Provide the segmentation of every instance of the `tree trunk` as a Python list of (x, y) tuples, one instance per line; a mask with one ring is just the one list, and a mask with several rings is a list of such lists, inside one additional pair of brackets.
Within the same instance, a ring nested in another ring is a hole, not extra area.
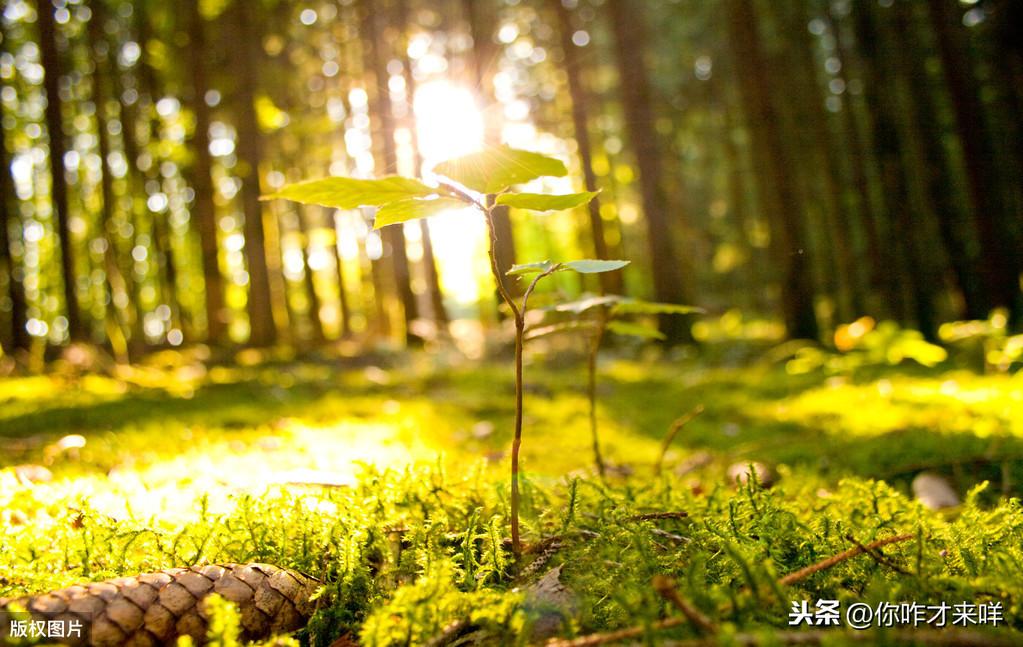
[(262, 138), (256, 118), (254, 93), (259, 84), (259, 67), (262, 59), (260, 30), (255, 23), (252, 9), (247, 3), (236, 0), (233, 4), (230, 16), (239, 39), (232, 59), (237, 85), (235, 100), (235, 118), (238, 135), (237, 149), (239, 162), (239, 174), (243, 181), (241, 194), (244, 217), (245, 256), (249, 278), (248, 309), (250, 328), (249, 345), (260, 347), (272, 345), (276, 340), (277, 332), (274, 322), (269, 274), (266, 255), (263, 212), (260, 200), (260, 166), (262, 150)]
[[(409, 105), (408, 116), (408, 127), (411, 134), (411, 142), (413, 155), (414, 175), (418, 177), (422, 171), (422, 160), (418, 145), (418, 129), (413, 106), (416, 92), (416, 85), (411, 60), (407, 54), (409, 22), (407, 0), (397, 0), (397, 23), (402, 31), (401, 47), (406, 96)], [(441, 329), (446, 329), (449, 320), (444, 303), (428, 219), (419, 219), (420, 234), (423, 250), (422, 263), (425, 275), (429, 302), (434, 323)]]
[[(12, 201), (15, 195), (13, 179), (11, 173), (4, 128), (0, 126), (0, 273), (5, 273), (7, 281), (7, 295), (10, 302), (9, 328), (0, 338), (4, 352), (8, 354), (13, 350), (28, 350), (31, 340), (26, 328), (27, 318), (27, 307), (22, 276), (15, 264), (12, 242), (10, 232), (13, 224), (17, 222), (20, 233), (21, 218), (18, 208)], [(0, 101), (0, 124), (4, 122), (4, 109)], [(5, 33), (0, 36), (0, 44), (6, 46), (7, 38)]]
[(102, 202), (99, 224), (101, 235), (106, 244), (103, 252), (106, 281), (104, 288), (107, 301), (105, 305), (105, 329), (112, 351), (119, 362), (126, 363), (130, 360), (127, 346), (130, 333), (126, 322), (127, 316), (116, 304), (128, 304), (127, 285), (120, 268), (117, 256), (117, 243), (114, 222), (116, 203), (113, 188), (113, 174), (109, 163), (111, 151), (107, 123), (108, 94), (110, 90), (106, 73), (107, 69), (108, 46), (103, 31), (105, 19), (102, 2), (89, 2), (93, 14), (88, 23), (87, 33), (90, 51), (94, 58), (92, 81), (93, 100), (96, 107), (96, 122), (97, 146), (101, 164), (101, 176), (100, 185)]
[[(572, 39), (573, 29), (569, 12), (561, 0), (548, 0), (557, 15), (559, 35), (564, 58), (563, 68), (566, 74), (570, 98), (574, 138), (577, 144), (577, 150), (584, 177), (585, 190), (591, 192), (598, 191), (596, 177), (592, 165), (592, 149), (588, 124), (588, 106), (590, 102), (587, 91), (582, 80), (582, 65)], [(604, 223), (600, 211), (600, 197), (596, 197), (587, 204), (595, 257), (599, 259), (611, 259), (604, 228)], [(622, 272), (606, 272), (598, 275), (602, 292), (613, 294), (623, 294)]]
[[(609, 0), (608, 6), (613, 26), (617, 64), (621, 86), (620, 93), (626, 121), (626, 131), (632, 144), (638, 170), (641, 199), (647, 231), (647, 240), (656, 299), (663, 302), (682, 304), (691, 303), (686, 286), (687, 279), (680, 269), (683, 263), (673, 241), (673, 221), (669, 216), (668, 201), (662, 182), (661, 154), (658, 143), (659, 137), (654, 128), (654, 115), (643, 54), (646, 40), (642, 13), (637, 5), (626, 0)], [(660, 328), (668, 343), (684, 343), (693, 341), (686, 319), (677, 316), (663, 315), (660, 320)]]
[[(389, 91), (389, 74), (387, 70), (387, 55), (384, 48), (385, 36), (385, 24), (382, 6), (367, 6), (368, 53), (376, 88), (372, 113), (378, 118), (375, 139), (379, 141), (379, 150), (382, 167), (377, 169), (377, 176), (397, 173), (398, 163), (396, 145), (394, 137), (395, 124)], [(403, 225), (394, 225), (381, 230), (381, 234), (385, 243), (384, 252), (391, 255), (394, 280), (403, 311), (406, 343), (415, 344), (422, 341), (413, 334), (413, 322), (419, 317), (417, 299), (411, 288), (411, 279), (406, 247)]]
[(303, 205), (296, 205), (303, 264), (303, 283), (307, 299), (307, 316), (311, 329), (313, 343), (321, 344), (326, 339), (320, 314), (322, 307), (322, 303), (316, 291), (314, 271), (309, 263), (311, 239), (311, 228), (309, 223), (307, 210), (313, 208)]
[(759, 194), (766, 211), (771, 232), (771, 247), (782, 276), (782, 304), (785, 323), (789, 337), (817, 340), (819, 333), (814, 308), (812, 287), (806, 253), (807, 249), (796, 189), (788, 170), (794, 167), (789, 159), (779, 128), (779, 116), (771, 100), (771, 84), (767, 76), (763, 52), (752, 4), (743, 0), (727, 0), (730, 45), (738, 72), (740, 94), (750, 123)]
[(894, 239), (903, 252), (895, 257), (904, 265), (901, 272), (911, 293), (911, 302), (903, 314), (928, 336), (933, 337), (936, 330), (934, 307), (935, 294), (938, 286), (932, 271), (933, 261), (921, 244), (926, 213), (915, 205), (910, 192), (906, 154), (908, 149), (903, 131), (898, 125), (901, 113), (897, 94), (898, 90), (889, 61), (888, 50), (880, 47), (883, 35), (878, 29), (872, 8), (865, 4), (853, 6), (858, 42), (864, 56), (865, 95), (869, 111), (873, 118), (873, 137), (874, 153), (878, 161), (886, 210), (893, 224)]
[[(842, 133), (849, 159), (853, 185), (867, 250), (868, 279), (873, 299), (867, 311), (875, 316), (886, 317), (898, 301), (898, 293), (895, 282), (886, 273), (896, 266), (890, 258), (890, 246), (884, 239), (882, 229), (882, 214), (877, 210), (871, 183), (869, 162), (860, 128), (855, 115), (856, 108), (848, 92), (844, 98), (845, 104), (840, 111)], [(825, 12), (829, 27), (835, 43), (835, 52), (842, 66), (844, 80), (848, 82), (852, 78), (848, 72), (855, 64), (845, 45), (840, 26), (829, 12)]]
[[(462, 0), (463, 14), (468, 22), (473, 45), (470, 63), (471, 76), (477, 93), (498, 106), (492, 87), (492, 72), (495, 66), (496, 54), (492, 38), (494, 20), (490, 16), (484, 15), (486, 3), (478, 0)], [(495, 242), (495, 253), (504, 288), (512, 296), (521, 294), (522, 288), (519, 282), (504, 274), (516, 261), (516, 249), (508, 207), (497, 207), (493, 211)], [(501, 137), (499, 118), (487, 110), (483, 110), (483, 115), (486, 144), (491, 145), (500, 144)], [(496, 304), (502, 303), (499, 294), (496, 298)]]
[(73, 340), (84, 340), (87, 335), (81, 316), (77, 298), (75, 261), (69, 219), (68, 189), (65, 175), (64, 160), (66, 149), (59, 85), (62, 69), (61, 57), (58, 48), (53, 4), (48, 0), (35, 0), (40, 46), (40, 59), (45, 72), (43, 83), (47, 101), (45, 115), (49, 147), (48, 155), (51, 179), (50, 196), (60, 247), (65, 311), (68, 321), (69, 336)]
[(828, 216), (827, 223), (834, 251), (836, 255), (838, 312), (841, 320), (848, 321), (864, 313), (864, 300), (857, 271), (858, 267), (851, 242), (852, 216), (842, 196), (843, 183), (839, 166), (838, 150), (831, 133), (824, 102), (813, 45), (808, 27), (809, 20), (802, 2), (795, 2), (793, 6), (793, 23), (787, 27), (794, 36), (795, 52), (799, 73), (793, 76), (802, 77), (804, 86), (809, 127), (815, 144), (812, 158), (819, 169), (823, 187), (824, 206)]
[(199, 236), (203, 269), (205, 306), (207, 327), (207, 340), (213, 344), (225, 341), (228, 314), (225, 309), (223, 280), (219, 266), (219, 252), (212, 172), (213, 161), (209, 149), (210, 110), (205, 98), (208, 88), (206, 64), (208, 55), (205, 21), (200, 12), (200, 0), (189, 0), (188, 13), (190, 43), (188, 47), (191, 88), (191, 106), (195, 120), (194, 129), (190, 139), (190, 146), (195, 157), (191, 170), (191, 181), (195, 194), (192, 211)]
[[(902, 75), (910, 87), (912, 98), (910, 105), (913, 120), (919, 130), (918, 142), (921, 148), (921, 170), (928, 197), (934, 210), (942, 241), (948, 252), (950, 265), (963, 299), (964, 310), (958, 315), (970, 319), (984, 319), (989, 313), (980, 276), (980, 261), (970, 248), (969, 241), (964, 238), (973, 228), (973, 223), (957, 206), (953, 197), (954, 180), (949, 169), (950, 161), (943, 145), (944, 133), (923, 57), (916, 48), (910, 48), (898, 61)], [(895, 28), (898, 33), (907, 35), (912, 33), (912, 5), (899, 3), (895, 8)]]
[(928, 0), (929, 16), (937, 39), (938, 49), (955, 116), (956, 125), (965, 163), (968, 194), (976, 223), (982, 249), (984, 280), (990, 299), (990, 305), (1010, 308), (1015, 320), (1023, 316), (1023, 296), (1020, 291), (1020, 274), (1023, 269), (1023, 255), (1004, 223), (1020, 216), (1008, 209), (998, 179), (998, 169), (977, 84), (971, 72), (971, 58), (965, 43), (956, 5), (945, 0)]

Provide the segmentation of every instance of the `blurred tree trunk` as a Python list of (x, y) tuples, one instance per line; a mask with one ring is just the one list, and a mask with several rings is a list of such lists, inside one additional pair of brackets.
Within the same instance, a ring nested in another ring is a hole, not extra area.
[[(840, 111), (842, 136), (848, 156), (855, 196), (867, 250), (868, 280), (872, 292), (870, 305), (866, 312), (882, 317), (889, 316), (898, 300), (898, 292), (896, 284), (888, 274), (895, 265), (890, 256), (891, 245), (882, 237), (882, 214), (877, 209), (870, 174), (871, 166), (866, 151), (860, 126), (856, 118), (856, 107), (848, 91), (843, 96), (844, 104)], [(838, 24), (828, 10), (825, 14), (835, 45), (835, 52), (841, 65), (842, 79), (848, 87), (853, 78), (849, 71), (855, 66), (851, 53), (845, 48), (845, 39)]]
[[(957, 286), (963, 297), (964, 309), (957, 316), (973, 319), (984, 319), (988, 313), (979, 268), (980, 260), (970, 248), (969, 242), (965, 237), (975, 226), (955, 203), (953, 189), (955, 182), (949, 168), (950, 160), (943, 144), (944, 136), (940, 114), (935, 101), (933, 86), (929, 83), (924, 54), (917, 48), (910, 49), (897, 59), (902, 75), (909, 86), (912, 99), (909, 103), (912, 113), (911, 117), (919, 130), (918, 142), (921, 149), (921, 162), (919, 170), (922, 174), (927, 194), (934, 210), (943, 244), (948, 252), (949, 261)], [(899, 3), (894, 7), (896, 32), (905, 35), (911, 34), (914, 27), (912, 19), (913, 5)]]
[[(368, 58), (377, 89), (373, 94), (372, 113), (378, 120), (374, 140), (378, 141), (381, 165), (376, 174), (380, 176), (398, 173), (398, 164), (396, 145), (394, 137), (395, 125), (389, 87), (390, 74), (387, 69), (388, 59), (385, 46), (385, 24), (383, 7), (366, 4), (366, 15), (368, 38)], [(402, 305), (406, 343), (415, 344), (421, 341), (413, 332), (413, 323), (419, 317), (417, 299), (411, 288), (411, 278), (404, 233), (404, 225), (386, 227), (381, 232), (385, 245), (385, 255), (390, 253), (392, 260), (392, 270), (399, 299)]]
[[(651, 102), (651, 94), (643, 54), (646, 43), (645, 29), (642, 23), (643, 17), (637, 5), (626, 0), (609, 0), (608, 7), (614, 33), (616, 60), (621, 87), (620, 92), (626, 123), (626, 130), (635, 154), (654, 285), (655, 298), (662, 302), (685, 304), (691, 302), (686, 285), (690, 277), (684, 276), (681, 269), (684, 265), (673, 241), (673, 220), (669, 215), (668, 202), (663, 183), (659, 137), (654, 127), (655, 117)], [(660, 318), (660, 329), (670, 343), (684, 343), (693, 341), (687, 321), (682, 317), (665, 315)]]
[[(163, 162), (160, 144), (163, 140), (160, 118), (156, 109), (162, 90), (160, 81), (165, 80), (159, 69), (155, 68), (148, 53), (150, 40), (158, 37), (153, 33), (149, 14), (143, 11), (135, 11), (136, 23), (140, 43), (139, 74), (140, 93), (149, 99), (148, 114), (142, 123), (148, 135), (145, 143), (152, 158), (144, 172), (148, 185), (151, 181), (162, 187), (161, 168)], [(171, 312), (170, 326), (181, 326), (184, 332), (185, 328), (181, 323), (181, 312), (178, 297), (178, 270), (171, 243), (171, 232), (168, 214), (147, 210), (150, 218), (152, 249), (150, 255), (157, 269), (156, 276), (161, 302), (169, 307)], [(142, 196), (144, 203), (149, 192), (143, 188)]]
[(57, 41), (53, 4), (48, 0), (35, 0), (40, 46), (40, 60), (45, 71), (43, 83), (47, 101), (45, 115), (49, 146), (48, 154), (51, 180), (50, 193), (51, 207), (59, 239), (64, 297), (69, 336), (73, 340), (84, 340), (87, 335), (82, 319), (77, 298), (75, 260), (70, 223), (67, 182), (65, 176), (64, 159), (66, 148), (60, 93), (60, 79), (62, 75), (62, 63)]
[(998, 183), (999, 173), (978, 85), (973, 77), (971, 58), (957, 5), (946, 0), (928, 0), (929, 14), (954, 112), (956, 125), (965, 163), (968, 193), (981, 244), (985, 285), (989, 294), (989, 305), (1010, 308), (1015, 320), (1023, 316), (1023, 296), (1020, 291), (1020, 275), (1023, 270), (1023, 253), (1011, 234), (1007, 221), (1020, 215), (1007, 208), (1002, 188)]
[(220, 271), (216, 211), (212, 178), (213, 161), (209, 149), (210, 109), (206, 102), (208, 87), (206, 64), (209, 55), (206, 34), (206, 22), (200, 11), (200, 0), (188, 0), (188, 26), (189, 32), (188, 57), (191, 87), (191, 108), (195, 119), (194, 128), (189, 142), (194, 156), (194, 161), (190, 170), (190, 180), (195, 193), (192, 211), (200, 241), (208, 341), (215, 344), (225, 341), (227, 322), (227, 313), (225, 308), (223, 279)]
[[(410, 24), (408, 14), (408, 0), (397, 0), (397, 23), (402, 31), (402, 37), (400, 43), (402, 66), (408, 104), (408, 127), (411, 134), (411, 143), (413, 155), (414, 174), (417, 178), (421, 175), (423, 164), (418, 145), (418, 128), (414, 110), (416, 87), (411, 60), (408, 55), (409, 33)], [(428, 219), (424, 218), (418, 220), (423, 250), (422, 263), (425, 275), (429, 302), (434, 323), (440, 328), (446, 329), (449, 320), (444, 303), (433, 245), (431, 240)]]
[(296, 205), (303, 265), (303, 284), (307, 299), (307, 317), (310, 324), (312, 335), (312, 341), (317, 344), (323, 343), (326, 339), (320, 314), (322, 309), (322, 304), (315, 286), (315, 273), (309, 262), (312, 237), (311, 233), (312, 229), (308, 220), (309, 216), (307, 211), (312, 208), (304, 205)]
[(88, 3), (92, 13), (86, 33), (88, 39), (89, 51), (93, 58), (92, 83), (92, 98), (95, 105), (97, 146), (101, 164), (100, 185), (102, 204), (99, 215), (99, 225), (101, 236), (105, 243), (103, 254), (106, 283), (103, 287), (105, 292), (105, 328), (107, 337), (114, 355), (120, 363), (126, 363), (130, 360), (128, 353), (129, 332), (126, 313), (120, 308), (128, 304), (128, 288), (117, 257), (117, 242), (115, 220), (116, 202), (113, 187), (113, 174), (110, 164), (111, 151), (107, 115), (110, 88), (107, 76), (107, 58), (110, 54), (103, 27), (106, 20), (103, 4), (101, 0)]
[[(8, 354), (13, 350), (28, 350), (31, 340), (26, 328), (27, 318), (27, 309), (22, 274), (14, 261), (14, 248), (10, 234), (13, 225), (17, 222), (19, 234), (21, 230), (21, 219), (18, 207), (11, 201), (16, 197), (6, 142), (6, 133), (2, 126), (6, 114), (0, 101), (0, 273), (5, 273), (7, 282), (7, 294), (10, 304), (9, 326), (0, 339), (4, 352)], [(0, 47), (6, 50), (7, 33), (0, 33)], [(0, 31), (4, 27), (0, 23)]]
[(851, 238), (852, 215), (843, 198), (843, 186), (837, 145), (834, 140), (825, 107), (825, 98), (822, 92), (818, 66), (808, 26), (809, 20), (803, 1), (792, 4), (792, 24), (785, 25), (792, 35), (795, 47), (793, 53), (798, 72), (794, 76), (802, 79), (809, 130), (816, 145), (812, 147), (811, 158), (817, 166), (823, 186), (824, 207), (828, 215), (827, 224), (836, 258), (838, 310), (840, 320), (847, 321), (864, 313), (864, 298)]
[(759, 194), (770, 225), (771, 249), (780, 269), (783, 313), (788, 335), (793, 338), (818, 339), (819, 332), (814, 309), (813, 292), (807, 259), (805, 237), (795, 185), (789, 171), (793, 168), (779, 130), (779, 116), (772, 102), (771, 83), (767, 76), (763, 51), (752, 4), (742, 0), (727, 0), (729, 39), (739, 79), (740, 96), (748, 116), (752, 138)]
[(878, 161), (886, 210), (893, 223), (894, 239), (904, 252), (895, 256), (903, 265), (901, 273), (911, 293), (911, 300), (904, 314), (904, 323), (913, 322), (926, 335), (933, 338), (937, 324), (934, 311), (935, 295), (939, 287), (933, 269), (934, 261), (921, 243), (927, 215), (924, 210), (920, 209), (911, 195), (908, 176), (909, 150), (905, 135), (905, 127), (900, 127), (901, 112), (896, 81), (890, 68), (890, 50), (882, 45), (885, 36), (879, 29), (872, 8), (865, 4), (855, 4), (853, 9), (858, 43), (863, 55), (865, 78), (865, 95), (869, 111), (873, 118), (873, 137), (874, 153)]
[(236, 82), (235, 115), (239, 172), (243, 182), (241, 192), (244, 220), (245, 254), (249, 278), (248, 309), (250, 324), (250, 345), (261, 347), (272, 345), (277, 337), (272, 303), (262, 208), (260, 201), (260, 166), (263, 142), (255, 112), (255, 92), (259, 85), (259, 69), (262, 59), (260, 30), (254, 22), (253, 7), (242, 0), (235, 0), (229, 11), (235, 35), (238, 39), (232, 60), (233, 73)]
[[(592, 146), (589, 133), (588, 107), (590, 100), (582, 79), (582, 64), (572, 37), (574, 31), (569, 12), (561, 0), (548, 0), (557, 16), (559, 36), (564, 58), (563, 69), (566, 75), (570, 98), (574, 137), (584, 177), (585, 190), (593, 192), (598, 190), (596, 177), (592, 164)], [(604, 224), (600, 209), (599, 195), (587, 204), (595, 257), (599, 259), (611, 259), (611, 254), (604, 229)], [(613, 294), (623, 294), (622, 272), (609, 272), (598, 275), (602, 292)]]
[[(476, 95), (486, 103), (481, 107), (484, 121), (485, 137), (487, 145), (499, 145), (501, 140), (500, 121), (500, 108), (493, 91), (492, 80), (497, 54), (492, 38), (495, 19), (486, 13), (488, 3), (477, 0), (462, 0), (463, 13), (468, 23), (473, 45), (469, 65)], [(499, 206), (493, 210), (493, 219), (496, 237), (495, 254), (504, 285), (510, 295), (521, 294), (521, 283), (504, 274), (516, 261), (516, 247), (508, 208)], [(492, 107), (487, 107), (486, 102), (494, 102)], [(497, 296), (496, 303), (501, 305), (501, 299)]]

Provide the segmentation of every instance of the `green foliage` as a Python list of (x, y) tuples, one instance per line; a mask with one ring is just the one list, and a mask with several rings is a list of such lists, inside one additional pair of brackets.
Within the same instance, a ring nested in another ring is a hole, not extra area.
[[(537, 372), (534, 415), (553, 430), (523, 458), (531, 473), (522, 525), (527, 545), (558, 535), (563, 544), (545, 568), (563, 565), (563, 582), (579, 600), (576, 634), (640, 625), (676, 614), (649, 586), (654, 574), (674, 577), (682, 594), (726, 631), (784, 629), (789, 601), (824, 597), (852, 601), (1002, 601), (1010, 630), (1023, 630), (1023, 612), (1015, 595), (1023, 583), (1023, 513), (1016, 496), (1023, 478), (1018, 459), (1023, 431), (1017, 377), (934, 371), (921, 375), (885, 365), (876, 380), (830, 379), (821, 372), (794, 376), (776, 368), (698, 368), (682, 363), (649, 364), (618, 359), (602, 368), (608, 392), (599, 411), (614, 458), (638, 468), (630, 478), (603, 483), (585, 476), (565, 482), (562, 475), (585, 467), (585, 402), (567, 369), (554, 362)], [(46, 377), (1, 381), (0, 441), (13, 447), (16, 433), (50, 441), (72, 427), (89, 438), (80, 458), (55, 457), (53, 483), (28, 484), (0, 469), (0, 597), (174, 566), (225, 561), (268, 561), (307, 572), (326, 582), (307, 639), (321, 646), (347, 633), (371, 644), (407, 644), (455, 622), (473, 623), (511, 642), (528, 642), (521, 592), (539, 575), (516, 579), (507, 546), (505, 466), (447, 474), (437, 465), (395, 470), (364, 468), (349, 487), (276, 486), (218, 501), (183, 500), (184, 516), (170, 517), (138, 488), (122, 495), (136, 502), (135, 514), (112, 513), (108, 506), (119, 482), (152, 484), (153, 474), (170, 474), (184, 498), (206, 490), (201, 472), (236, 479), (229, 466), (266, 475), (359, 451), (358, 439), (399, 427), (411, 430), (401, 443), (432, 436), (452, 466), (472, 465), (507, 446), (511, 383), (503, 367), (483, 363), (438, 372), (384, 367), (390, 384), (384, 389), (359, 370), (329, 369), (317, 362), (238, 368), (212, 367), (187, 396), (165, 390), (180, 380), (177, 371), (125, 392), (98, 378), (73, 387)], [(852, 547), (846, 534), (861, 542), (917, 531), (922, 538), (885, 548), (884, 556), (908, 575), (861, 555), (779, 591), (774, 579)], [(970, 493), (953, 515), (930, 512), (909, 497), (908, 481), (923, 464), (952, 478), (961, 463), (958, 489)], [(673, 416), (701, 402), (707, 411), (685, 428), (659, 479), (647, 469)], [(727, 464), (753, 459), (778, 466), (779, 479), (769, 491), (755, 485), (736, 489), (723, 477)], [(457, 438), (480, 420), (493, 420), (496, 431), (486, 438)], [(669, 470), (705, 454), (711, 462), (677, 477)], [(637, 514), (686, 511), (685, 518), (634, 520)], [(692, 630), (683, 626), (650, 639), (690, 639)], [(399, 413), (386, 413), (395, 392), (403, 394)], [(864, 634), (860, 642), (883, 644), (884, 635)], [(42, 460), (44, 448), (38, 447), (21, 460)], [(352, 425), (363, 431), (355, 439), (342, 433)], [(970, 486), (982, 479), (993, 479), (987, 490)]]
[(532, 193), (507, 193), (496, 196), (496, 204), (522, 209), (537, 211), (551, 211), (566, 210), (588, 204), (599, 192), (583, 192), (563, 195), (555, 195)]
[(374, 229), (379, 229), (385, 226), (421, 218), (426, 218), (447, 211), (464, 208), (468, 205), (459, 199), (441, 196), (432, 198), (412, 198), (400, 200), (383, 205), (377, 210), (374, 222)]
[(262, 197), (266, 200), (281, 198), (307, 204), (312, 204), (341, 209), (353, 209), (365, 206), (383, 206), (399, 201), (436, 195), (439, 189), (428, 186), (417, 180), (399, 176), (391, 176), (377, 179), (362, 179), (343, 177), (332, 177), (295, 183), (284, 187), (278, 192)]
[(520, 276), (532, 274), (549, 273), (564, 271), (573, 271), (584, 274), (590, 274), (601, 273), (618, 270), (628, 265), (631, 261), (621, 260), (592, 260), (588, 259), (555, 263), (550, 261), (545, 261), (514, 265), (506, 274), (513, 276)]
[(433, 172), (451, 179), (469, 189), (484, 194), (496, 194), (502, 192), (515, 185), (525, 183), (543, 176), (563, 177), (569, 172), (562, 161), (533, 152), (514, 149), (507, 146), (497, 146), (441, 163), (434, 167)]
[(657, 329), (649, 326), (617, 320), (613, 320), (608, 323), (606, 327), (609, 332), (619, 335), (647, 339), (663, 340), (666, 337)]

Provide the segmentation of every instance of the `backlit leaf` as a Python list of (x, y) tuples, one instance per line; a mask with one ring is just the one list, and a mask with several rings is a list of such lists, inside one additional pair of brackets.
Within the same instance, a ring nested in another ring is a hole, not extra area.
[(615, 314), (682, 314), (699, 313), (706, 312), (701, 308), (692, 306), (659, 302), (651, 302), (638, 299), (626, 298), (620, 298), (613, 308)]
[(543, 176), (566, 176), (568, 171), (562, 161), (537, 153), (515, 149), (504, 146), (490, 148), (441, 163), (434, 167), (434, 172), (444, 176), (474, 191), (487, 194), (498, 193), (514, 185), (524, 183)]
[(655, 339), (662, 340), (666, 338), (661, 332), (654, 328), (633, 323), (615, 320), (617, 321), (612, 321), (607, 324), (607, 330), (618, 335), (649, 339)]
[(341, 209), (352, 209), (364, 206), (381, 206), (400, 200), (437, 194), (439, 190), (414, 179), (397, 176), (389, 176), (378, 179), (362, 179), (343, 177), (333, 177), (301, 182), (285, 186), (280, 191), (263, 197), (264, 200), (282, 198), (306, 204), (312, 204)]
[(551, 261), (545, 260), (545, 261), (514, 265), (505, 273), (510, 276), (520, 276), (529, 274), (546, 272), (551, 269), (554, 265)]
[(436, 198), (411, 198), (389, 203), (379, 208), (374, 221), (374, 229), (415, 219), (430, 217), (439, 213), (456, 209), (464, 209), (467, 204), (455, 198), (443, 197)]
[(628, 265), (631, 261), (623, 260), (599, 260), (585, 259), (565, 262), (561, 264), (562, 269), (570, 270), (585, 274), (601, 273), (618, 270)]
[(516, 208), (538, 211), (554, 211), (571, 209), (586, 204), (596, 196), (598, 192), (582, 192), (562, 195), (554, 195), (535, 193), (508, 193), (497, 196), (496, 203)]

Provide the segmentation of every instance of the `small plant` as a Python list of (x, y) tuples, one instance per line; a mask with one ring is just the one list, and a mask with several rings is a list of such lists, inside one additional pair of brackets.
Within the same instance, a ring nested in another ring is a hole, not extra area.
[(528, 338), (582, 329), (590, 332), (587, 353), (589, 416), (594, 461), (601, 479), (605, 478), (606, 468), (600, 445), (596, 407), (596, 387), (598, 354), (604, 338), (608, 332), (618, 335), (642, 339), (664, 339), (664, 335), (657, 329), (627, 320), (628, 315), (656, 315), (669, 314), (676, 315), (703, 312), (699, 307), (646, 301), (618, 295), (601, 295), (597, 296), (586, 296), (577, 300), (552, 306), (549, 310), (574, 315), (573, 319), (530, 330)]
[(544, 261), (513, 266), (506, 274), (513, 276), (534, 275), (518, 304), (507, 289), (495, 255), (496, 231), (494, 224), (494, 211), (499, 205), (534, 211), (554, 211), (571, 209), (588, 203), (597, 193), (587, 192), (558, 195), (511, 191), (512, 187), (545, 176), (566, 176), (568, 170), (560, 160), (532, 152), (499, 146), (440, 163), (433, 170), (439, 185), (433, 186), (416, 179), (398, 176), (370, 179), (333, 177), (302, 182), (287, 186), (264, 199), (282, 198), (304, 203), (342, 209), (377, 207), (374, 229), (467, 207), (474, 207), (485, 217), (490, 237), (489, 254), (491, 269), (502, 299), (512, 313), (515, 329), (515, 425), (511, 457), (511, 529), (513, 553), (517, 560), (521, 554), (521, 541), (519, 529), (519, 453), (522, 435), (523, 407), (523, 349), (525, 338), (525, 319), (529, 297), (543, 278), (562, 271), (572, 271), (585, 274), (600, 273), (622, 269), (629, 261), (615, 260), (581, 260), (562, 262)]

